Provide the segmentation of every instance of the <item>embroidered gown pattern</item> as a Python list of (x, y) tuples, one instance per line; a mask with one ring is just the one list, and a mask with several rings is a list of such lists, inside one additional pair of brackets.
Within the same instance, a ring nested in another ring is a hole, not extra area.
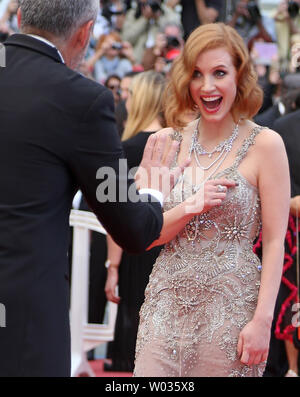
[[(216, 174), (213, 178), (225, 177), (238, 182), (238, 186), (228, 189), (227, 197), (222, 204), (200, 215), (195, 216), (173, 240), (166, 244), (155, 263), (145, 294), (145, 301), (140, 311), (140, 322), (137, 340), (134, 376), (165, 376), (169, 377), (216, 376), (263, 376), (264, 364), (249, 366), (241, 364), (237, 355), (237, 344), (240, 331), (252, 319), (256, 306), (259, 287), (261, 266), (260, 261), (253, 251), (253, 242), (260, 230), (260, 201), (257, 189), (248, 182), (237, 169), (246, 154), (249, 147), (254, 144), (256, 136), (262, 128), (255, 127), (239, 149), (232, 166)], [(191, 195), (194, 187), (184, 177), (176, 184), (164, 209), (168, 210)], [(181, 140), (181, 135), (175, 132), (173, 139)]]

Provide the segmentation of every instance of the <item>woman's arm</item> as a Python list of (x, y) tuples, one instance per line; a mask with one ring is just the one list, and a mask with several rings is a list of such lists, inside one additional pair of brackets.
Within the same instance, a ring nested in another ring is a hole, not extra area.
[(205, 0), (194, 0), (198, 17), (202, 25), (203, 24), (212, 23), (216, 21), (218, 17), (218, 12), (215, 8), (211, 7), (207, 7), (204, 1)]
[(98, 60), (103, 56), (105, 49), (102, 47), (95, 51), (95, 52), (91, 57), (86, 60), (86, 64), (91, 72), (92, 71), (93, 71), (95, 65)]
[(290, 206), (290, 211), (291, 215), (292, 215), (296, 217), (300, 217), (300, 195), (296, 196), (295, 195), (292, 199), (291, 197)]
[(116, 288), (118, 284), (119, 278), (118, 273), (123, 251), (122, 248), (117, 245), (109, 234), (107, 236), (107, 256), (109, 263), (107, 270), (107, 278), (105, 286), (105, 291), (107, 299), (115, 303), (119, 303), (120, 297), (116, 295)]
[(244, 328), (240, 335), (238, 346), (238, 352), (241, 357), (241, 362), (248, 365), (257, 364), (267, 359), (270, 337), (270, 332), (275, 304), (281, 280), (284, 256), (284, 242), (287, 229), (287, 225), (289, 213), (290, 197), (290, 181), (288, 161), (283, 141), (279, 135), (273, 131), (265, 130), (257, 137), (256, 162), (259, 166), (258, 175), (258, 185), (261, 202), (262, 226), (262, 244), (263, 248), (261, 281), (257, 305), (253, 318)]

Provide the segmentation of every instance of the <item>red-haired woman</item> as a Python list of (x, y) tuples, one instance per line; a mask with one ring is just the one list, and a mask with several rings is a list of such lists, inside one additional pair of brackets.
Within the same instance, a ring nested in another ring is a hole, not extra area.
[[(287, 227), (290, 194), (288, 161), (282, 139), (274, 131), (258, 126), (251, 120), (262, 104), (262, 93), (247, 50), (242, 39), (232, 27), (217, 23), (198, 27), (189, 37), (182, 53), (175, 61), (166, 92), (165, 116), (169, 127), (166, 131), (180, 143), (177, 159), (179, 163), (189, 155), (192, 162), (178, 182), (165, 206), (164, 225), (160, 236), (151, 246), (165, 244), (154, 266), (145, 295), (145, 301), (141, 309), (136, 351), (135, 376), (262, 376), (267, 358), (273, 312), (281, 277), (284, 249), (284, 240)], [(263, 245), (262, 263), (253, 252), (253, 243), (262, 223)], [(187, 124), (183, 121), (184, 114), (193, 109), (199, 111), (201, 117)]]

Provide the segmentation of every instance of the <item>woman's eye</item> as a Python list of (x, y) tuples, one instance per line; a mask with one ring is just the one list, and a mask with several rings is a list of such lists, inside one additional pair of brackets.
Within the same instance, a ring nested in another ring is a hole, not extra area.
[(193, 78), (199, 78), (201, 75), (201, 73), (197, 70), (196, 69), (193, 73)]
[(216, 76), (219, 77), (224, 77), (226, 74), (226, 72), (222, 70), (216, 70), (215, 73)]

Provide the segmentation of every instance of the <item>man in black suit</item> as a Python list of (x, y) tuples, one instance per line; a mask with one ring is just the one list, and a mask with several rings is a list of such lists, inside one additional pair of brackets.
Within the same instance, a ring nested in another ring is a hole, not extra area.
[[(300, 94), (298, 94), (295, 101), (295, 110), (277, 119), (273, 125), (273, 129), (280, 134), (284, 142), (286, 148), (289, 164), (291, 183), (291, 214), (296, 215), (293, 211), (300, 197), (300, 155), (300, 132), (299, 128), (300, 124)], [(285, 375), (289, 368), (287, 353), (285, 343), (291, 342), (281, 340), (275, 337), (275, 328), (283, 303), (286, 302), (291, 292), (290, 288), (283, 282), (281, 282), (275, 309), (270, 342), (270, 351), (264, 376), (271, 377), (281, 377)], [(290, 284), (297, 288), (296, 267), (295, 263), (287, 270), (285, 270), (284, 276)], [(290, 308), (288, 307), (284, 318), (282, 324), (287, 324), (288, 315)], [(286, 255), (290, 256), (289, 244), (286, 244), (288, 248), (286, 248)], [(298, 357), (298, 365), (300, 369), (300, 354)]]
[[(22, 33), (11, 36), (6, 43), (6, 68), (0, 68), (0, 289), (0, 303), (5, 306), (6, 327), (0, 327), (0, 376), (70, 376), (70, 351), (67, 258), (69, 235), (69, 214), (74, 193), (80, 188), (89, 204), (109, 233), (126, 251), (141, 252), (159, 236), (163, 221), (160, 202), (154, 198), (147, 203), (142, 200), (153, 196), (143, 195), (136, 203), (117, 200), (119, 191), (132, 191), (133, 181), (119, 175), (118, 165), (123, 153), (114, 118), (113, 97), (107, 89), (73, 71), (84, 55), (98, 11), (99, 0), (20, 0), (18, 18)], [(116, 172), (116, 200), (103, 200), (97, 186), (106, 182), (106, 177), (96, 173), (105, 167)], [(164, 140), (153, 138), (143, 161), (147, 171), (155, 164), (162, 170), (161, 153), (163, 149)], [(138, 187), (159, 190), (155, 184), (148, 186), (146, 178), (141, 176)], [(172, 178), (172, 173), (163, 169), (162, 178)]]
[(296, 197), (294, 196), (300, 195), (300, 158), (299, 154), (300, 146), (300, 132), (299, 128), (300, 124), (300, 94), (298, 91), (298, 95), (295, 100), (295, 106), (296, 110), (285, 115), (278, 119), (274, 124), (274, 130), (280, 134), (285, 144), (286, 149), (289, 162), (290, 173), (291, 181), (291, 197)]

